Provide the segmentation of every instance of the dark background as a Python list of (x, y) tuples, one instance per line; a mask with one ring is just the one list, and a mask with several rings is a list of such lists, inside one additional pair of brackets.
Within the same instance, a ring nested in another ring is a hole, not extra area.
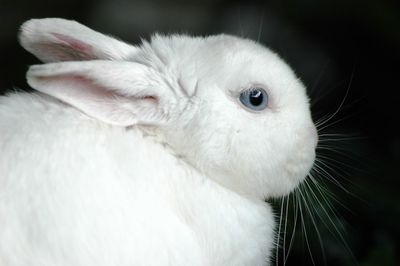
[[(124, 40), (134, 43), (156, 31), (166, 33), (186, 33), (196, 35), (207, 35), (225, 32), (257, 40), (279, 53), (294, 69), (307, 86), (312, 100), (312, 110), (316, 121), (325, 116), (336, 114), (320, 130), (322, 142), (318, 152), (324, 163), (315, 178), (326, 191), (313, 186), (313, 192), (303, 185), (303, 194), (297, 193), (290, 198), (287, 219), (282, 219), (281, 228), (287, 227), (286, 238), (282, 232), (277, 265), (284, 265), (283, 252), (287, 254), (294, 227), (295, 234), (287, 265), (340, 265), (400, 265), (399, 251), (400, 247), (400, 191), (399, 187), (400, 137), (396, 127), (399, 123), (400, 17), (400, 2), (392, 0), (344, 0), (328, 1), (308, 0), (242, 1), (206, 0), (188, 1), (70, 0), (0, 0), (0, 94), (14, 88), (27, 89), (25, 74), (28, 65), (39, 62), (19, 46), (16, 39), (19, 25), (29, 18), (60, 17), (77, 20), (99, 31), (117, 36)], [(296, 198), (300, 199), (306, 193), (307, 203), (297, 207), (298, 213), (292, 206)], [(277, 216), (280, 216), (282, 202), (275, 202)]]

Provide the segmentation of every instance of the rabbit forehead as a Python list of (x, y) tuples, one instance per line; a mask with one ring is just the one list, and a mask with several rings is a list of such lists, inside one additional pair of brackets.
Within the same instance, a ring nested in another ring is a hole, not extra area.
[(253, 41), (223, 34), (206, 37), (191, 37), (184, 35), (175, 35), (165, 36), (157, 35), (153, 36), (151, 43), (146, 43), (141, 47), (145, 49), (144, 57), (147, 63), (163, 72), (174, 75), (183, 83), (192, 83), (192, 85), (185, 88), (194, 91), (193, 84), (200, 80), (207, 83), (211, 83), (221, 88), (229, 90), (241, 90), (249, 84), (257, 84), (272, 87), (279, 87), (283, 88), (296, 82), (297, 78), (292, 71), (277, 55), (267, 48)]
[(249, 84), (257, 84), (272, 87), (284, 87), (293, 82), (296, 78), (293, 72), (277, 55), (267, 48), (250, 40), (240, 39), (227, 36), (229, 41), (220, 42), (216, 45), (220, 54), (216, 56), (212, 55), (207, 61), (215, 62), (215, 65), (208, 75), (213, 76), (218, 80), (221, 85), (227, 85), (230, 90), (240, 89)]
[(144, 41), (141, 46), (140, 52), (134, 55), (133, 60), (149, 66), (161, 74), (169, 89), (174, 91), (174, 95), (178, 95), (180, 104), (185, 107), (188, 99), (193, 103), (218, 100), (225, 102), (226, 97), (219, 97), (224, 95), (231, 99), (237, 98), (241, 91), (256, 86), (266, 89), (269, 96), (271, 107), (282, 108), (291, 106), (303, 105), (308, 102), (304, 87), (287, 64), (269, 49), (253, 41), (228, 35), (218, 35), (206, 37), (192, 37), (185, 35), (154, 35), (150, 42)]

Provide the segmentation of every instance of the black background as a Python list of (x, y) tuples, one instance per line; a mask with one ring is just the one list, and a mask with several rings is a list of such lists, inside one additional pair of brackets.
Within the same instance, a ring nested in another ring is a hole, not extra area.
[[(399, 123), (398, 108), (400, 57), (400, 2), (392, 0), (350, 0), (322, 1), (315, 0), (235, 1), (213, 0), (183, 1), (75, 0), (11, 0), (0, 0), (0, 94), (14, 88), (27, 89), (25, 74), (28, 65), (39, 62), (19, 46), (16, 38), (19, 25), (29, 18), (60, 17), (76, 20), (96, 30), (116, 36), (128, 42), (137, 43), (141, 37), (146, 38), (154, 32), (206, 35), (225, 32), (258, 40), (280, 54), (292, 67), (308, 88), (315, 120), (335, 114), (327, 123), (328, 127), (321, 129), (321, 147), (318, 151), (325, 159), (325, 171), (316, 178), (329, 192), (325, 192), (326, 202), (314, 187), (315, 199), (309, 191), (309, 210), (302, 204), (303, 219), (298, 215), (294, 224), (295, 210), (291, 207), (288, 213), (285, 252), (287, 252), (294, 225), (296, 230), (293, 244), (286, 265), (352, 265), (400, 265), (399, 250), (400, 228), (400, 184), (399, 180), (400, 148), (400, 137), (396, 127)], [(279, 265), (283, 265), (283, 247), (279, 251)], [(276, 202), (276, 214), (280, 215), (280, 203)], [(336, 209), (335, 215), (329, 206)]]

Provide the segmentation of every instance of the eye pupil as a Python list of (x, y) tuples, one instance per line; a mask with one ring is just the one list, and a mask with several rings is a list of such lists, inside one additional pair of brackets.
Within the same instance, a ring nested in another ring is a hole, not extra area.
[(262, 104), (263, 100), (263, 95), (261, 91), (255, 90), (257, 91), (254, 91), (250, 92), (249, 97), (250, 103), (255, 106), (258, 106)]
[(267, 107), (268, 103), (268, 96), (265, 90), (261, 88), (256, 87), (243, 91), (240, 95), (239, 101), (247, 108), (256, 111), (261, 111), (265, 109)]

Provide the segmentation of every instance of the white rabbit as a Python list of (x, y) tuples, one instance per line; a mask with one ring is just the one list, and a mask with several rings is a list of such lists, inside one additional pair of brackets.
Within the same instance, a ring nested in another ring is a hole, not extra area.
[(305, 88), (292, 71), (277, 55), (256, 42), (227, 35), (219, 35), (201, 38), (181, 35), (164, 36), (156, 35), (139, 46), (132, 46), (94, 31), (74, 21), (51, 18), (29, 20), (21, 27), (20, 40), (22, 46), (47, 64), (31, 66), (26, 78), (36, 93), (15, 93), (0, 98), (0, 266), (49, 266), (208, 265), (268, 265), (275, 238), (274, 214), (264, 199), (288, 194), (305, 178), (314, 162), (317, 136), (310, 114)]

